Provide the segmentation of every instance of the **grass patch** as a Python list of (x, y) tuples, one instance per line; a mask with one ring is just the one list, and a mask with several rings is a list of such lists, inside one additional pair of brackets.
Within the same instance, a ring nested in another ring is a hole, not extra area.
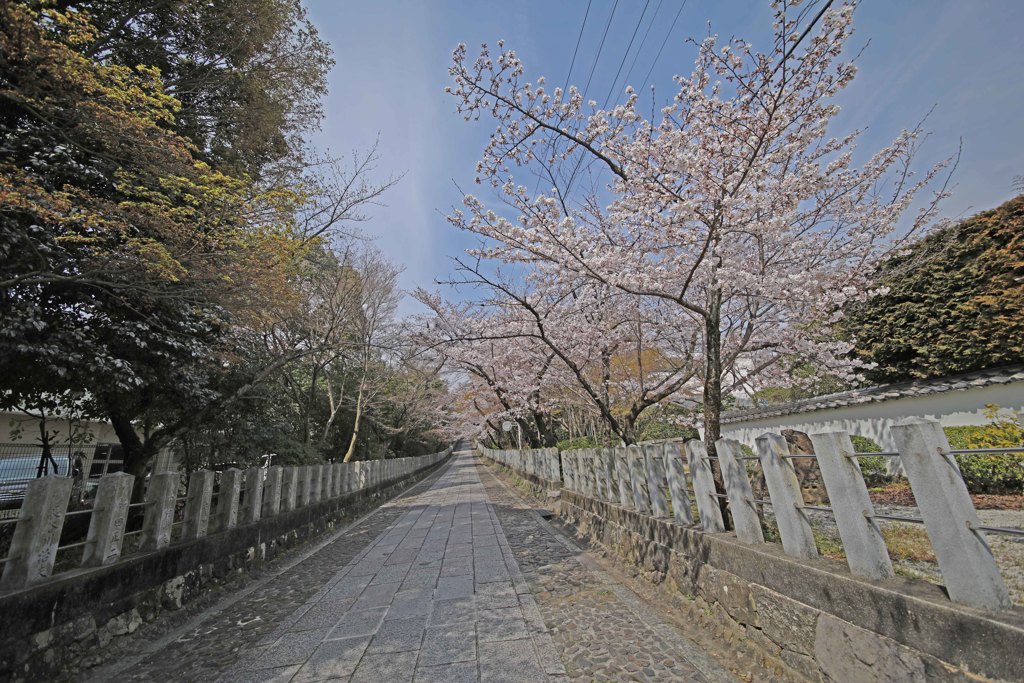
[(936, 560), (928, 535), (924, 529), (903, 524), (886, 524), (881, 527), (882, 534), (891, 558), (895, 561), (906, 561), (935, 562)]

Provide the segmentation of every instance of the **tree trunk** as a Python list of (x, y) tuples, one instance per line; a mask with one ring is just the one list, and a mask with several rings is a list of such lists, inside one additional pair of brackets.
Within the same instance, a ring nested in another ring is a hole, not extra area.
[[(705, 353), (706, 361), (703, 394), (704, 428), (704, 441), (710, 460), (716, 492), (725, 495), (725, 483), (720, 463), (717, 458), (716, 442), (721, 436), (721, 417), (722, 395), (721, 335), (720, 324), (721, 291), (716, 289), (711, 293), (707, 315), (705, 319)], [(726, 498), (719, 498), (719, 503), (726, 528), (731, 529), (731, 523), (728, 514), (728, 504)]]
[(361, 383), (357, 397), (357, 401), (352, 435), (349, 446), (343, 458), (343, 462), (349, 463), (354, 454), (360, 429), (363, 406), (363, 387)]
[(158, 449), (157, 445), (150, 439), (143, 440), (136, 431), (130, 418), (120, 413), (111, 413), (109, 417), (114, 430), (122, 447), (123, 470), (135, 477), (132, 496), (132, 503), (142, 502), (145, 485), (145, 473), (147, 465), (156, 456)]

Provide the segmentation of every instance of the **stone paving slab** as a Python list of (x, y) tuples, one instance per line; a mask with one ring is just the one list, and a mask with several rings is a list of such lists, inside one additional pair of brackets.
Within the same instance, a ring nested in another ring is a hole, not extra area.
[[(301, 564), (255, 593), (244, 606), (211, 616), (193, 632), (151, 655), (121, 680), (274, 681), (310, 682), (327, 680), (407, 682), (436, 681), (538, 682), (589, 681), (720, 681), (729, 679), (698, 657), (687, 657), (688, 646), (678, 634), (637, 614), (637, 606), (608, 588), (608, 581), (574, 559), (572, 549), (466, 452), (458, 454), (433, 482), (387, 504), (371, 519), (357, 551), (328, 547), (314, 556), (318, 586), (305, 581), (304, 597), (298, 605), (288, 583), (310, 573)], [(259, 626), (246, 631), (225, 626), (244, 613)], [(292, 597), (283, 610), (274, 600), (275, 590)], [(262, 605), (266, 614), (250, 615)]]

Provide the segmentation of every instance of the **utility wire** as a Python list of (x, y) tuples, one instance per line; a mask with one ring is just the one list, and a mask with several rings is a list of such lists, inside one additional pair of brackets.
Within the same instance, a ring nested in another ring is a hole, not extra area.
[(641, 53), (662, 6), (664, 0), (659, 0), (654, 13), (649, 22), (644, 35), (627, 72), (624, 84), (629, 85), (629, 80), (638, 59)]
[(686, 5), (687, 0), (683, 0), (667, 33), (651, 66), (645, 77), (641, 87), (646, 87), (649, 81), (651, 75), (665, 47), (682, 12)]
[(601, 109), (606, 109), (615, 91), (618, 80), (629, 54), (650, 3), (650, 0), (646, 0), (643, 10), (631, 37), (629, 43), (614, 77)]
[(614, 4), (605, 29), (596, 55), (585, 87), (583, 93), (584, 99), (585, 99), (591, 83), (606, 39), (615, 13), (616, 11), (619, 0), (615, 0)]

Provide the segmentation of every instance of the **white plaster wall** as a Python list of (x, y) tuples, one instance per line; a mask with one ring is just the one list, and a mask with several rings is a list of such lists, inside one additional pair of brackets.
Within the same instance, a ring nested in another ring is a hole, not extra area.
[(803, 412), (722, 424), (722, 436), (734, 439), (753, 447), (757, 437), (766, 432), (777, 432), (787, 428), (809, 433), (840, 430), (872, 439), (886, 451), (896, 450), (889, 433), (889, 427), (906, 418), (921, 417), (937, 420), (944, 426), (982, 425), (988, 422), (983, 413), (985, 404), (995, 404), (1001, 407), (1024, 412), (1024, 382), (1018, 381), (1004, 384), (950, 391), (929, 395), (893, 399), (843, 407)]

